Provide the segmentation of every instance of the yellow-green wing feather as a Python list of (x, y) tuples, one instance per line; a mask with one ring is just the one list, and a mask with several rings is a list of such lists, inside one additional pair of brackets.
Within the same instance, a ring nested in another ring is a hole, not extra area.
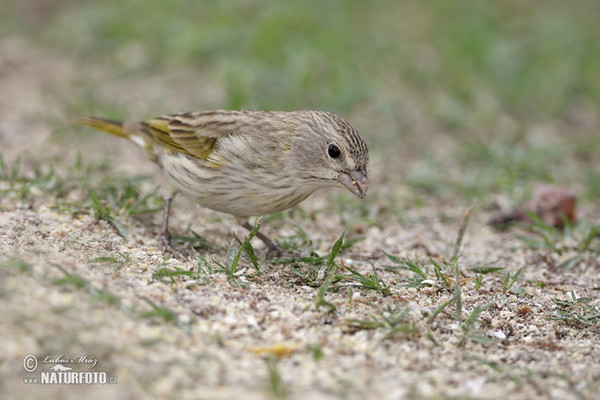
[(227, 135), (223, 133), (207, 127), (206, 124), (202, 124), (194, 118), (188, 118), (192, 114), (180, 114), (169, 117), (168, 127), (170, 138), (188, 153), (202, 160), (206, 160), (214, 150), (216, 142), (218, 138)]
[(255, 135), (259, 133), (263, 135), (275, 132), (279, 133), (288, 130), (293, 132), (292, 126), (285, 128), (279, 120), (286, 120), (281, 118), (264, 119), (264, 112), (225, 110), (215, 110), (217, 111), (194, 112), (177, 114), (165, 117), (168, 121), (169, 136), (186, 151), (200, 159), (207, 160), (213, 153), (218, 143), (219, 139), (231, 135)]
[(171, 130), (169, 126), (169, 121), (168, 117), (160, 117), (147, 120), (140, 123), (142, 131), (153, 139), (156, 143), (165, 148), (170, 150), (192, 154), (192, 153), (174, 139), (171, 134)]
[(206, 161), (214, 152), (218, 139), (233, 134), (244, 134), (254, 118), (248, 118), (248, 113), (236, 111), (209, 111), (207, 112), (195, 112), (175, 114), (156, 118), (145, 121), (141, 124), (151, 136), (158, 142), (169, 149), (187, 153), (195, 157)]
[[(219, 138), (235, 134), (241, 135), (272, 132), (293, 131), (291, 127), (283, 126), (274, 123), (277, 119), (266, 120), (262, 118), (263, 112), (218, 110), (216, 111), (183, 113), (158, 117), (135, 124), (124, 123), (95, 117), (79, 118), (77, 122), (84, 125), (122, 137), (130, 139), (141, 145), (151, 155), (153, 146), (159, 146), (171, 151), (185, 153), (207, 162), (217, 146)], [(134, 138), (142, 137), (142, 144)]]

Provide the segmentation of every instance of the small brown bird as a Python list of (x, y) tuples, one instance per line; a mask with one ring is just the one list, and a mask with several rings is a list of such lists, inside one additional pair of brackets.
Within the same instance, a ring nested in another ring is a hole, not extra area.
[[(367, 146), (354, 127), (337, 115), (320, 111), (235, 111), (219, 110), (212, 111), (183, 113), (159, 117), (136, 123), (127, 123), (92, 117), (77, 119), (78, 123), (131, 140), (143, 148), (151, 160), (159, 164), (174, 188), (204, 207), (234, 215), (246, 228), (250, 227), (246, 217), (271, 214), (287, 209), (301, 202), (317, 189), (341, 185), (360, 198), (366, 195), (368, 187), (367, 166), (369, 157)], [(168, 219), (171, 197), (165, 198), (162, 238), (164, 243), (169, 244)], [(276, 243), (259, 232), (259, 237), (273, 250), (282, 251)]]

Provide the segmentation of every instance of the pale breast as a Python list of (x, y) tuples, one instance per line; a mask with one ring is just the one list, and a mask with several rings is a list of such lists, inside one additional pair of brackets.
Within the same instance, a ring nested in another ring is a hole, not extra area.
[(175, 189), (204, 207), (242, 217), (272, 214), (289, 208), (301, 202), (314, 192), (318, 187), (303, 185), (293, 179), (281, 169), (274, 169), (264, 170), (259, 162), (249, 166), (233, 159), (226, 165), (216, 166), (208, 166), (200, 160), (191, 158), (182, 153), (164, 153), (159, 158), (159, 162)]

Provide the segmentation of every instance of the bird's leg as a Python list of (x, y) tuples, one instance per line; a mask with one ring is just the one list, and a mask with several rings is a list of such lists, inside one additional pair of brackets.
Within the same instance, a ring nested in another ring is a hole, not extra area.
[(163, 220), (162, 229), (160, 235), (160, 241), (163, 246), (167, 249), (173, 250), (171, 242), (171, 235), (168, 229), (168, 224), (170, 209), (171, 202), (177, 193), (176, 191), (175, 191), (163, 197), (164, 204), (163, 202)]
[[(275, 241), (263, 233), (259, 231), (255, 234), (267, 247), (267, 254), (274, 257), (282, 257), (285, 253), (284, 249)], [(240, 223), (245, 228), (249, 231), (252, 231), (253, 227), (247, 219)]]

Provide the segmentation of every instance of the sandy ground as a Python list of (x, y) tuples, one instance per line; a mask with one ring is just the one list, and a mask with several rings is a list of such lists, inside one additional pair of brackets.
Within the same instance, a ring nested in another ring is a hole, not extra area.
[[(123, 218), (131, 233), (123, 239), (110, 224), (89, 215), (73, 215), (53, 208), (57, 200), (35, 190), (23, 201), (13, 192), (0, 196), (0, 332), (1, 346), (0, 383), (3, 398), (193, 398), (216, 399), (282, 397), (324, 399), (478, 398), (497, 399), (559, 398), (563, 399), (598, 398), (600, 391), (600, 341), (598, 321), (589, 326), (550, 319), (561, 309), (554, 299), (568, 300), (571, 291), (582, 297), (598, 298), (600, 262), (596, 253), (585, 254), (582, 262), (567, 271), (557, 266), (576, 253), (575, 245), (566, 243), (561, 255), (544, 248), (528, 250), (512, 231), (501, 232), (486, 225), (491, 213), (475, 208), (463, 242), (462, 324), (456, 321), (454, 304), (432, 319), (427, 317), (454, 295), (454, 288), (441, 285), (431, 273), (432, 287), (406, 288), (409, 271), (393, 272), (383, 267), (392, 265), (383, 252), (431, 265), (430, 260), (443, 263), (456, 240), (460, 219), (467, 204), (434, 204), (408, 210), (402, 222), (393, 219), (382, 225), (349, 227), (361, 231), (365, 238), (340, 254), (336, 261), (368, 275), (375, 265), (380, 279), (387, 287), (386, 293), (345, 287), (324, 296), (337, 310), (315, 306), (316, 289), (292, 272), (307, 267), (267, 263), (257, 243), (262, 268), (257, 275), (246, 259), (239, 269), (247, 274), (243, 285), (233, 285), (219, 272), (159, 279), (153, 275), (160, 267), (197, 271), (198, 261), (192, 258), (166, 258), (157, 240), (159, 214), (144, 220)], [(52, 129), (48, 119), (61, 117), (63, 111), (48, 100), (47, 85), (72, 87), (78, 75), (69, 61), (8, 38), (0, 40), (0, 88), (0, 144), (5, 161), (21, 156), (25, 165), (39, 153), (60, 154), (61, 144), (50, 140)], [(186, 226), (193, 220), (194, 230), (213, 243), (215, 251), (202, 254), (215, 269), (214, 260), (223, 262), (235, 221), (178, 201), (174, 210), (172, 226)], [(82, 385), (23, 383), (55, 365), (57, 356), (75, 371), (102, 371), (117, 383)], [(323, 239), (317, 253), (326, 254), (344, 228), (341, 216), (323, 212), (312, 218), (295, 218), (311, 237)], [(491, 262), (513, 273), (524, 268), (512, 291), (502, 291), (503, 273), (484, 275), (478, 291), (469, 266)], [(154, 168), (139, 155), (114, 144), (112, 155), (120, 171), (137, 173)], [(383, 320), (406, 306), (406, 314), (400, 319), (410, 331), (393, 332), (390, 328), (357, 329), (353, 320)], [(478, 336), (463, 340), (465, 320), (477, 306), (488, 305), (471, 328)], [(321, 193), (302, 205), (308, 213), (328, 205), (330, 193)], [(174, 321), (143, 315), (153, 309), (151, 303), (172, 311)], [(278, 227), (266, 226), (264, 231), (278, 237), (289, 234), (293, 227), (287, 222)], [(40, 365), (30, 374), (22, 367), (26, 355), (35, 355)], [(79, 285), (59, 283), (67, 274), (85, 279)], [(114, 257), (119, 263), (92, 262), (99, 257)], [(79, 356), (98, 361), (96, 365), (74, 361)], [(107, 137), (101, 146), (113, 146)], [(371, 171), (383, 170), (376, 162)], [(588, 215), (598, 215), (591, 206)], [(372, 195), (384, 197), (383, 190)]]

